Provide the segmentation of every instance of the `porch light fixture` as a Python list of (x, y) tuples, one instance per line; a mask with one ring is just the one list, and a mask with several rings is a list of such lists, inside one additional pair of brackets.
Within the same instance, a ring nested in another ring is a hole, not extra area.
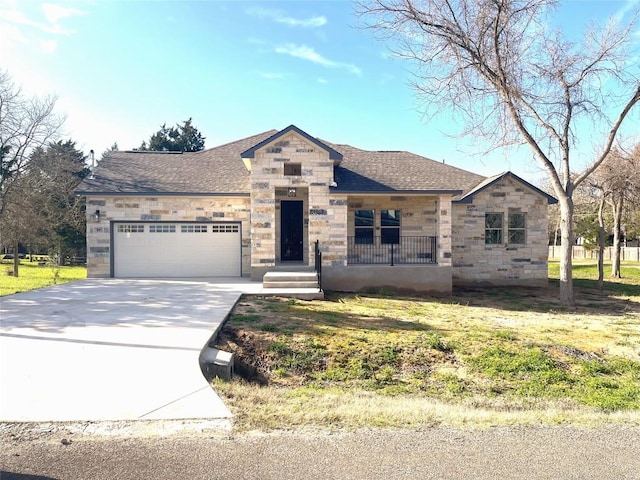
[(296, 188), (288, 188), (288, 192), (287, 193), (288, 197), (296, 197), (297, 195), (297, 193)]
[(91, 219), (95, 222), (99, 222), (100, 220), (101, 212), (98, 208), (92, 215), (91, 213)]

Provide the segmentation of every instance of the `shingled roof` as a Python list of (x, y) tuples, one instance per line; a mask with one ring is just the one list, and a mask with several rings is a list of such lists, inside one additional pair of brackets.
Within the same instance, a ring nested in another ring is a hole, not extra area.
[[(153, 195), (250, 195), (250, 174), (242, 163), (241, 155), (277, 134), (278, 130), (271, 130), (247, 138), (199, 152), (187, 153), (155, 152), (112, 152), (98, 164), (93, 175), (82, 182), (75, 193), (82, 195), (144, 194)], [(482, 176), (405, 151), (367, 151), (346, 145), (317, 140), (342, 156), (342, 162), (335, 170), (336, 187), (331, 191), (343, 193), (448, 193), (458, 195), (471, 190), (486, 179)]]
[(366, 151), (347, 145), (331, 145), (343, 154), (343, 160), (339, 168), (335, 168), (335, 181), (337, 185), (336, 191), (348, 193), (403, 193), (442, 193), (461, 194), (483, 181), (485, 177), (405, 151)]
[(75, 191), (80, 195), (117, 194), (157, 194), (220, 195), (250, 195), (250, 174), (246, 169), (240, 157), (240, 153), (274, 135), (277, 131), (271, 130), (220, 146), (198, 152), (185, 153), (133, 151), (123, 152), (110, 152), (96, 167), (93, 175), (85, 179)]

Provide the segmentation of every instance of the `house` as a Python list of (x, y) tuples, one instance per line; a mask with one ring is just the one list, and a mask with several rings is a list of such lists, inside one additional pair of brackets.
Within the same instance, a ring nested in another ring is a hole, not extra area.
[(547, 284), (547, 207), (557, 200), (510, 172), (488, 178), (404, 151), (369, 151), (321, 140), (292, 125), (280, 131), (273, 130), (197, 153), (143, 152), (111, 152), (76, 191), (87, 198), (87, 260), (89, 277), (214, 277), (245, 276), (260, 281), (266, 273), (278, 268), (315, 266), (316, 252), (320, 253), (324, 289), (352, 291), (386, 287), (427, 292), (450, 292), (453, 285), (509, 285), (542, 286)]

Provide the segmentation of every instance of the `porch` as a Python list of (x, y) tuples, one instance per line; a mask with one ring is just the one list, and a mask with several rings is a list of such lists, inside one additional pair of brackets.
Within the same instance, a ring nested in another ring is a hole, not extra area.
[(347, 265), (364, 265), (379, 264), (392, 266), (406, 264), (437, 264), (437, 236), (397, 236), (393, 238), (382, 236), (363, 237), (359, 236), (348, 236)]

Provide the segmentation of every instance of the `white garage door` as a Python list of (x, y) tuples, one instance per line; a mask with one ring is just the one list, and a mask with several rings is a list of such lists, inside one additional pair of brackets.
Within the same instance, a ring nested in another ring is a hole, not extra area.
[(120, 278), (169, 277), (196, 277), (241, 276), (241, 236), (239, 224), (223, 223), (131, 223), (114, 223), (114, 276)]

